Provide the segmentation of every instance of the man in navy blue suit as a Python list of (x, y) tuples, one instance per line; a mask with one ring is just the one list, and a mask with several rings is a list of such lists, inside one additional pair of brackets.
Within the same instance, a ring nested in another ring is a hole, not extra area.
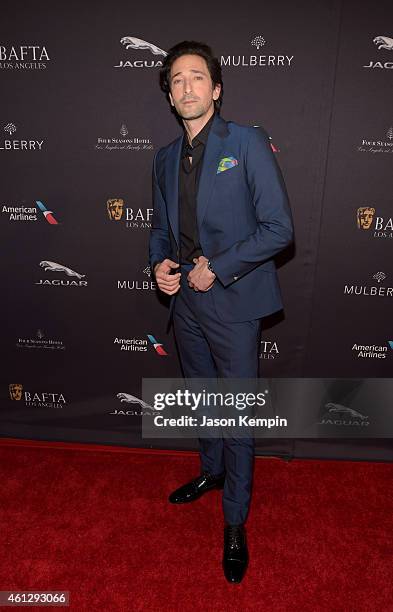
[[(193, 41), (183, 41), (169, 50), (160, 73), (160, 85), (185, 129), (183, 135), (157, 151), (153, 163), (153, 214), (149, 248), (150, 264), (160, 290), (171, 297), (168, 325), (172, 322), (183, 373), (186, 378), (258, 378), (258, 357), (262, 318), (282, 308), (281, 296), (273, 257), (293, 241), (293, 224), (285, 185), (266, 133), (262, 128), (249, 127), (226, 121), (220, 117), (223, 87), (220, 65), (209, 46)], [(245, 527), (251, 496), (254, 449), (254, 438), (200, 437), (201, 474), (172, 493), (168, 501), (179, 504), (193, 501), (212, 488), (223, 488), (224, 535), (223, 568), (228, 582), (241, 582), (249, 562)]]

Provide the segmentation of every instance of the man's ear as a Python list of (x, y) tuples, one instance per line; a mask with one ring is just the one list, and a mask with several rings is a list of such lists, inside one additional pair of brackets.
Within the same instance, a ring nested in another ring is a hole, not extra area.
[(221, 86), (220, 84), (216, 84), (213, 90), (213, 99), (216, 100), (219, 98), (221, 90)]
[(173, 98), (171, 92), (168, 93), (170, 99), (171, 105), (174, 106), (174, 103)]

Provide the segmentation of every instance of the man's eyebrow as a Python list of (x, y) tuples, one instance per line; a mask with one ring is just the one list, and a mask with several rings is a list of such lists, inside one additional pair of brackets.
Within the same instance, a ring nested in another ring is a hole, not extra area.
[[(198, 73), (200, 74), (204, 74), (206, 73), (200, 70), (195, 69), (191, 69), (190, 72)], [(173, 75), (172, 74), (171, 80), (180, 74), (182, 74), (182, 72), (180, 71), (178, 72)]]

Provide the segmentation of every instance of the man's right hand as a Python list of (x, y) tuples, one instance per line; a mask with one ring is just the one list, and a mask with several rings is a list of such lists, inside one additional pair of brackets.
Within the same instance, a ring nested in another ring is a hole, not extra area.
[(180, 287), (180, 282), (181, 272), (170, 274), (171, 269), (179, 267), (179, 263), (173, 261), (169, 259), (165, 259), (161, 262), (156, 264), (153, 271), (156, 279), (156, 281), (160, 290), (169, 295), (176, 293)]

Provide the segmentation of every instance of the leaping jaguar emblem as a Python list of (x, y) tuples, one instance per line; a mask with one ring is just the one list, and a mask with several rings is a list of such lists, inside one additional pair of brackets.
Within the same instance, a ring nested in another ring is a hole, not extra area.
[(134, 403), (140, 404), (140, 406), (149, 412), (152, 413), (156, 410), (151, 406), (142, 400), (130, 394), (124, 393), (119, 393), (118, 392), (117, 397), (121, 402)]
[(325, 407), (328, 408), (329, 413), (336, 413), (340, 412), (349, 414), (351, 417), (361, 419), (359, 420), (364, 420), (368, 418), (368, 416), (365, 416), (358, 412), (348, 407), (338, 404), (333, 403), (329, 402), (331, 403), (327, 403)]
[(388, 37), (384, 36), (378, 36), (373, 39), (373, 42), (377, 45), (378, 49), (384, 49), (393, 51), (393, 38)]
[(129, 36), (127, 36), (120, 39), (121, 44), (125, 45), (126, 49), (146, 49), (150, 50), (152, 54), (156, 55), (160, 55), (167, 56), (167, 52), (166, 52), (157, 46), (153, 44), (138, 38)]
[(56, 272), (64, 272), (68, 276), (73, 276), (79, 279), (83, 279), (86, 275), (76, 272), (69, 268), (55, 262), (45, 260), (41, 261), (39, 265), (44, 268), (45, 271)]

